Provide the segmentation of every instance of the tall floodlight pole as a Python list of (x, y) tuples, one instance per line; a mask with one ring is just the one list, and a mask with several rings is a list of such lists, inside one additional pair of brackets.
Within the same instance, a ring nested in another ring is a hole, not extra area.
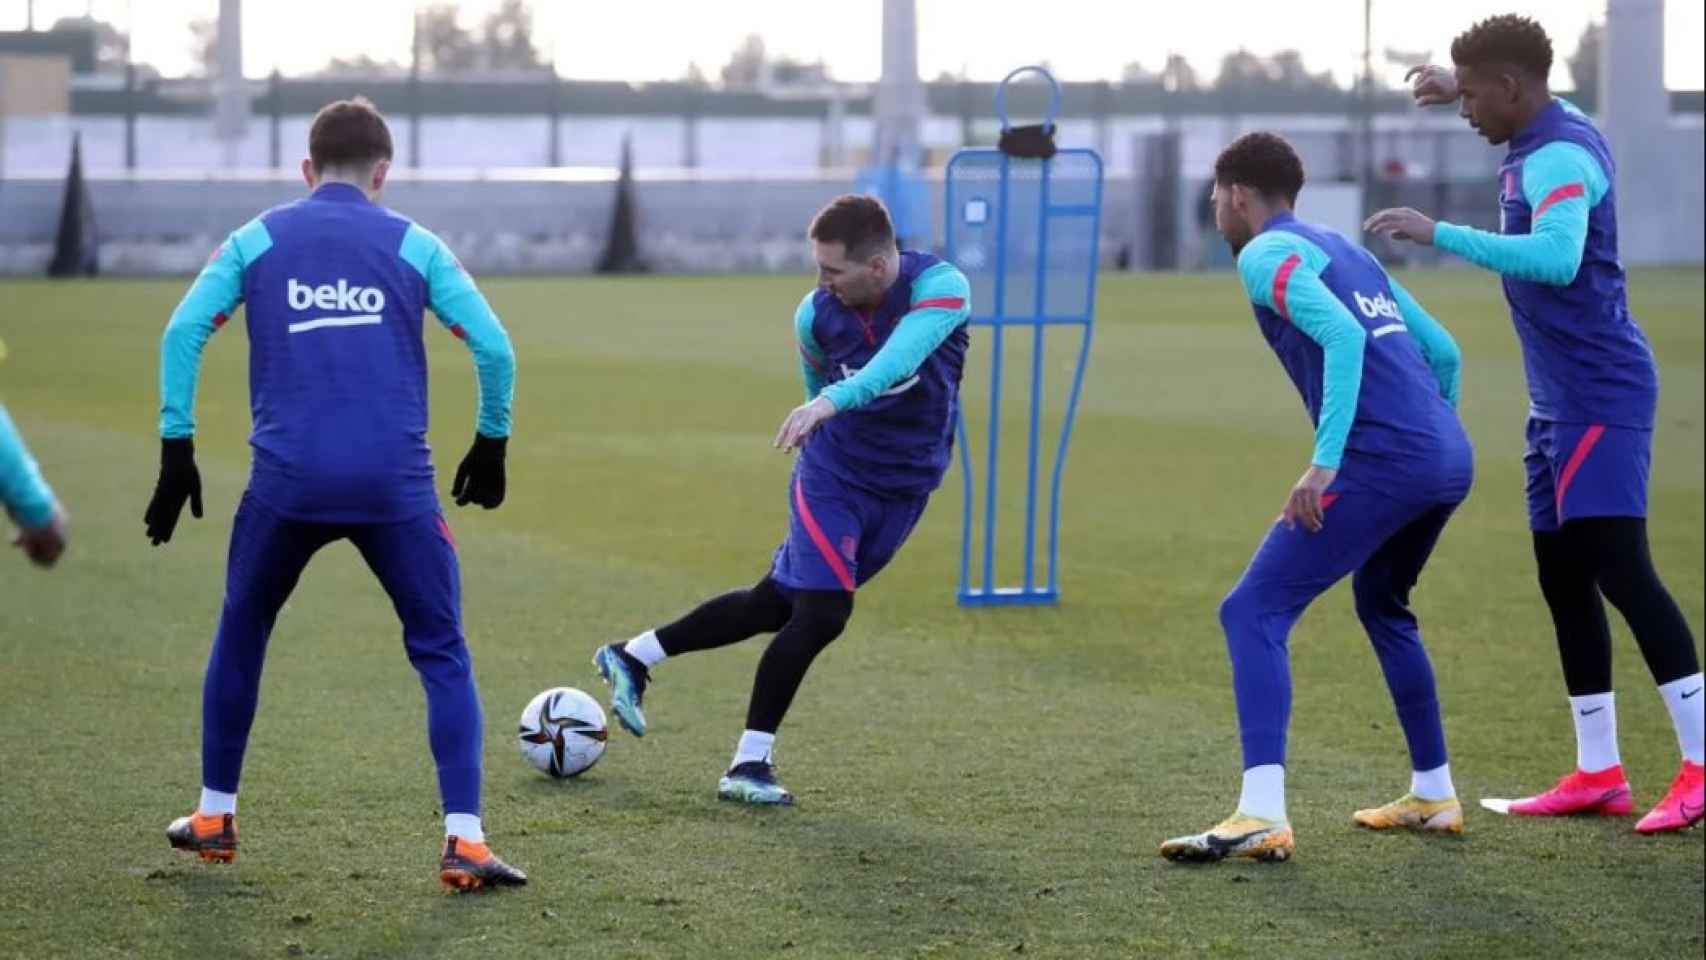
[(920, 159), (921, 127), (926, 108), (925, 90), (918, 73), (916, 0), (883, 0), (882, 72), (875, 103), (876, 125), (873, 165), (893, 164), (903, 168), (916, 168)]
[(220, 0), (216, 40), (215, 115), (215, 135), (222, 145), (223, 164), (228, 169), (237, 166), (243, 140), (247, 132), (250, 104), (244, 84), (241, 42), (241, 0)]

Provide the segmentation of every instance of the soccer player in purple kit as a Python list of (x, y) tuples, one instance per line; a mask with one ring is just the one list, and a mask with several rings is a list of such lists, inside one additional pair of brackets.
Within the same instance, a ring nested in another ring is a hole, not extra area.
[(968, 345), (969, 284), (958, 268), (927, 253), (898, 249), (889, 213), (875, 197), (848, 195), (835, 199), (815, 216), (808, 231), (818, 268), (818, 284), (800, 303), (793, 319), (808, 400), (787, 415), (774, 442), (782, 451), (800, 450), (789, 484), (790, 524), (767, 575), (753, 587), (712, 598), (673, 623), (597, 650), (593, 661), (612, 690), (612, 713), (636, 737), (647, 731), (641, 702), (653, 668), (666, 658), (741, 642), (760, 633), (775, 633), (758, 665), (743, 734), (717, 790), (720, 798), (756, 805), (791, 804), (795, 798), (776, 778), (772, 752), (777, 730), (814, 658), (843, 631), (854, 606), (854, 592), (887, 565), (911, 532), (949, 464), (962, 370)]
[(222, 614), (205, 671), (202, 722), (202, 790), (195, 811), (167, 827), (170, 844), (212, 862), (230, 862), (237, 852), (236, 803), (241, 766), (256, 709), (266, 646), (275, 620), (314, 552), (338, 540), (350, 540), (386, 590), (402, 623), (404, 645), (426, 694), (428, 738), (437, 769), (446, 835), (438, 869), (442, 884), (460, 890), (524, 884), (527, 877), (491, 853), (481, 824), (482, 713), (461, 621), (460, 572), (453, 538), (439, 506), (427, 433), (427, 370), (422, 313), (429, 308), (472, 352), (480, 381), (477, 434), (451, 489), (457, 504), (495, 508), (504, 500), (504, 454), (510, 429), (515, 357), (507, 333), (460, 263), (436, 236), (378, 204), (393, 152), (389, 129), (371, 103), (358, 99), (332, 103), (315, 115), (302, 171), (311, 195), (268, 211), (234, 231), (216, 251), (170, 318), (161, 345), (161, 470), (144, 522), (155, 546), (170, 540), (186, 499), (195, 517), (202, 513), (200, 476), (194, 461), (194, 397), (202, 349), (239, 304), (244, 304), (250, 351), (253, 471), (234, 518)]
[(1680, 768), (1663, 799), (1635, 825), (1641, 834), (1682, 830), (1700, 821), (1706, 808), (1706, 719), (1700, 667), (1689, 625), (1653, 567), (1646, 530), (1648, 480), (1658, 389), (1657, 369), (1649, 344), (1626, 304), (1626, 276), (1618, 256), (1615, 168), (1607, 143), (1590, 119), (1547, 87), (1554, 53), (1545, 29), (1531, 19), (1507, 14), (1482, 20), (1453, 41), (1454, 72), (1432, 65), (1411, 72), (1419, 105), (1460, 103), (1459, 114), (1491, 144), (1509, 146), (1499, 174), (1501, 230), (1491, 233), (1432, 219), (1408, 208), (1379, 211), (1365, 225), (1373, 232), (1436, 247), (1499, 273), (1521, 347), (1530, 397), (1525, 459), (1529, 518), (1541, 589), (1552, 615), (1577, 739), (1576, 768), (1550, 789), (1522, 800), (1484, 800), (1490, 809), (1517, 815), (1630, 814), (1634, 801), (1617, 746), (1610, 635), (1603, 600), (1609, 600), (1629, 625), (1673, 721), (1682, 756)]
[(1213, 195), (1217, 225), (1237, 257), (1238, 271), (1263, 336), (1294, 383), (1317, 430), (1310, 465), (1240, 579), (1219, 607), (1231, 664), (1243, 756), (1243, 786), (1235, 813), (1207, 831), (1166, 840), (1160, 854), (1179, 862), (1212, 862), (1231, 857), (1277, 862), (1291, 858), (1296, 847), (1286, 811), (1285, 774), (1291, 688), (1287, 646), (1291, 629), (1311, 601), (1351, 573), (1356, 609), (1380, 663), (1410, 752), (1410, 790), (1391, 803), (1353, 813), (1353, 822), (1365, 828), (1459, 833), (1464, 822), (1451, 777), (1433, 672), (1408, 598), (1442, 531), (1472, 483), (1473, 453), (1454, 410), (1459, 391), (1460, 354), (1450, 335), (1366, 252), (1332, 230), (1301, 221), (1291, 212), (1305, 179), (1301, 161), (1291, 145), (1271, 132), (1244, 135), (1223, 150), (1215, 165)]

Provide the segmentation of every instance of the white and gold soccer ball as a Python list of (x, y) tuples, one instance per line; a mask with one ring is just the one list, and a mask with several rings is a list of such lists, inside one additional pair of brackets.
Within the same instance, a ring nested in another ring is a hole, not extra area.
[(520, 717), (518, 744), (522, 756), (530, 765), (554, 778), (569, 778), (583, 773), (597, 762), (605, 750), (608, 735), (605, 714), (596, 700), (581, 690), (567, 687), (556, 687), (541, 692), (530, 701)]

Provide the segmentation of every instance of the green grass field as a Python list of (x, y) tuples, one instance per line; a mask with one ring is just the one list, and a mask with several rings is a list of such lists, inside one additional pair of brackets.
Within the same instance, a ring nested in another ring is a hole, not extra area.
[[(140, 520), (156, 470), (157, 339), (181, 281), (0, 284), (1, 394), (73, 515), (73, 549), (51, 574), (9, 558), (0, 579), (0, 955), (25, 957), (1038, 956), (1700, 957), (1706, 938), (1702, 833), (1639, 839), (1628, 821), (1512, 822), (1473, 808), (1463, 841), (1357, 833), (1350, 810), (1403, 792), (1408, 766), (1394, 715), (1343, 586), (1318, 602), (1295, 631), (1290, 803), (1300, 850), (1292, 864), (1177, 868), (1155, 856), (1159, 840), (1218, 820), (1236, 800), (1240, 762), (1217, 606), (1304, 466), (1312, 442), (1306, 418), (1229, 276), (1104, 277), (1090, 372), (1066, 481), (1064, 603), (1056, 610), (960, 611), (952, 601), (961, 509), (957, 469), (897, 563), (861, 595), (852, 627), (817, 664), (781, 734), (778, 756), (799, 808), (757, 812), (716, 802), (714, 786), (741, 726), (758, 643), (664, 664), (647, 702), (653, 733), (643, 742), (615, 732), (603, 762), (580, 781), (550, 783), (516, 758), (513, 723), (529, 696), (551, 684), (602, 691), (587, 662), (594, 646), (666, 620), (709, 593), (757, 580), (784, 525), (787, 460), (768, 448), (777, 423), (801, 395), (789, 322), (801, 278), (499, 279), (484, 284), (515, 338), (520, 360), (508, 502), (497, 513), (451, 512), (463, 560), (467, 626), (487, 714), (486, 824), (500, 853), (532, 874), (527, 889), (460, 899), (440, 893), (435, 869), (441, 830), (421, 697), (388, 602), (347, 545), (320, 553), (277, 626), (242, 790), (243, 854), (232, 868), (210, 868), (167, 849), (161, 829), (196, 798), (201, 672), (220, 602), (228, 524), (248, 472), (246, 342), (237, 322), (209, 344), (199, 400), (198, 450), (209, 515), (152, 550)], [(1539, 789), (1569, 768), (1574, 752), (1549, 623), (1531, 571), (1519, 459), (1525, 403), (1517, 349), (1491, 276), (1449, 271), (1405, 278), (1465, 346), (1465, 414), (1480, 455), (1476, 490), (1446, 534), (1415, 598), (1437, 668), (1457, 782), (1466, 801)], [(1695, 270), (1637, 272), (1631, 288), (1665, 377), (1653, 481), (1652, 537), (1659, 566), (1698, 634), (1703, 618), (1703, 276)], [(1633, 642), (1617, 624), (1623, 757), (1644, 808), (1675, 773), (1676, 742)], [(461, 345), (431, 329), (436, 459), (446, 478), (472, 434), (474, 375)]]

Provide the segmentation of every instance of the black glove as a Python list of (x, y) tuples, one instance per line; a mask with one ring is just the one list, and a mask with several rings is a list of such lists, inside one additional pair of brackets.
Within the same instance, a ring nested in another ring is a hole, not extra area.
[(457, 506), (463, 506), (471, 502), (487, 509), (497, 508), (505, 498), (505, 457), (507, 438), (492, 438), (477, 433), (470, 449), (458, 467), (451, 492)]
[(162, 440), (160, 472), (154, 492), (145, 513), (147, 535), (155, 546), (170, 541), (185, 501), (189, 500), (192, 515), (198, 519), (203, 516), (201, 482), (194, 458), (193, 440), (188, 438)]

